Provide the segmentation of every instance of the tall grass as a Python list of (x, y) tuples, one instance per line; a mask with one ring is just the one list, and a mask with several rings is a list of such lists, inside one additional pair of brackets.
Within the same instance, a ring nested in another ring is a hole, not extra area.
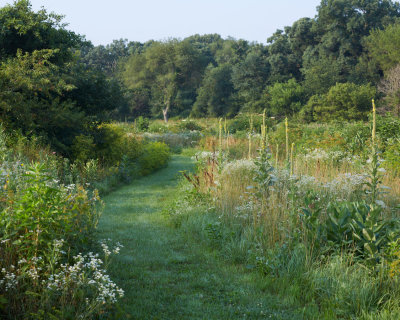
[[(179, 222), (192, 229), (200, 218), (205, 232), (201, 234), (227, 258), (263, 272), (269, 290), (286, 297), (290, 297), (295, 305), (303, 307), (305, 319), (321, 317), (329, 319), (344, 318), (387, 319), (390, 310), (398, 314), (400, 310), (400, 292), (397, 285), (400, 279), (396, 274), (399, 270), (400, 228), (399, 203), (400, 196), (399, 178), (383, 166), (378, 153), (380, 137), (377, 133), (377, 118), (373, 111), (372, 130), (358, 152), (348, 152), (344, 143), (335, 148), (336, 134), (329, 134), (329, 148), (306, 150), (296, 128), (290, 130), (290, 123), (286, 121), (282, 131), (268, 131), (269, 145), (263, 149), (265, 127), (261, 126), (261, 136), (252, 135), (251, 139), (237, 136), (225, 137), (205, 137), (200, 144), (210, 153), (203, 152), (203, 160), (197, 164), (196, 183), (188, 179), (192, 186), (186, 186), (193, 198), (185, 198), (191, 204), (180, 207), (181, 214), (186, 212), (187, 218)], [(217, 163), (211, 160), (218, 145), (222, 149), (224, 161)], [(189, 212), (196, 206), (201, 208), (192, 216)], [(269, 153), (273, 144), (275, 152)], [(199, 219), (200, 210), (205, 211)], [(213, 180), (208, 178), (212, 172)]]

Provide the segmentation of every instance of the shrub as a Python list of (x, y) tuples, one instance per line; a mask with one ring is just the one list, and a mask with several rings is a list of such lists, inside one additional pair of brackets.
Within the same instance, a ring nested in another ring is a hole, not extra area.
[(386, 149), (383, 155), (383, 157), (385, 160), (384, 166), (389, 169), (392, 170), (393, 174), (398, 175), (400, 174), (400, 138), (396, 138), (398, 139), (389, 139), (387, 142)]
[(136, 119), (135, 120), (135, 127), (136, 131), (143, 132), (148, 130), (149, 128), (149, 119), (147, 118), (142, 117), (144, 116), (140, 116)]
[[(234, 119), (228, 120), (227, 130), (232, 134), (242, 131), (249, 131), (250, 129), (251, 114), (238, 114)], [(253, 131), (256, 132), (260, 132), (261, 124), (262, 126), (262, 115), (257, 114), (253, 114)], [(268, 118), (267, 123), (267, 124), (269, 128), (272, 124), (272, 120)]]
[(153, 121), (149, 126), (149, 132), (160, 133), (165, 133), (169, 131), (169, 128), (167, 124), (157, 121)]
[[(45, 163), (36, 163), (26, 170), (24, 164), (18, 163), (11, 175), (7, 174), (7, 180), (0, 196), (0, 295), (1, 299), (0, 310), (0, 317), (32, 319), (48, 319), (56, 315), (64, 319), (75, 318), (83, 312), (87, 316), (78, 318), (88, 319), (114, 301), (105, 298), (105, 306), (96, 304), (97, 298), (103, 294), (101, 288), (111, 284), (103, 269), (92, 270), (81, 268), (82, 273), (78, 276), (87, 279), (94, 276), (94, 270), (99, 276), (96, 283), (81, 286), (82, 282), (77, 280), (78, 274), (72, 275), (78, 264), (69, 265), (68, 259), (80, 248), (88, 245), (99, 218), (99, 199), (96, 191), (90, 193), (82, 187), (74, 185), (65, 186), (60, 184), (47, 168)], [(93, 255), (82, 258), (97, 261), (96, 265), (100, 267), (101, 261)], [(78, 307), (87, 301), (94, 307), (89, 309)], [(67, 254), (61, 250), (62, 245)], [(72, 293), (76, 286), (77, 292)], [(51, 284), (56, 285), (52, 289)]]
[(121, 159), (125, 151), (124, 140), (125, 135), (122, 129), (118, 126), (114, 124), (105, 124), (100, 127), (100, 132), (96, 142), (96, 149), (97, 157), (105, 164), (110, 165), (117, 164)]
[(277, 83), (267, 88), (267, 95), (269, 104), (272, 111), (273, 115), (278, 116), (288, 116), (293, 115), (300, 110), (305, 98), (305, 92), (304, 87), (299, 84), (295, 79), (291, 79), (284, 83)]
[(311, 118), (309, 112), (303, 111), (304, 115), (308, 114), (307, 118), (317, 121), (348, 120), (359, 120), (367, 118), (367, 114), (371, 108), (371, 100), (376, 96), (376, 89), (369, 84), (367, 85), (357, 85), (353, 83), (339, 83), (329, 89), (329, 91), (325, 95), (317, 97), (311, 97), (306, 107), (306, 110), (312, 110), (313, 114)]
[(140, 156), (138, 160), (140, 169), (140, 174), (145, 175), (149, 174), (154, 171), (165, 166), (170, 158), (170, 152), (169, 148), (165, 143), (159, 142), (150, 142), (143, 146), (143, 152)]
[(203, 127), (198, 124), (194, 121), (188, 120), (190, 121), (184, 121), (180, 122), (179, 127), (180, 131), (202, 131), (203, 129)]
[(74, 159), (81, 162), (85, 162), (90, 159), (94, 159), (95, 155), (95, 146), (93, 137), (81, 134), (75, 137), (74, 142), (71, 148), (72, 154)]

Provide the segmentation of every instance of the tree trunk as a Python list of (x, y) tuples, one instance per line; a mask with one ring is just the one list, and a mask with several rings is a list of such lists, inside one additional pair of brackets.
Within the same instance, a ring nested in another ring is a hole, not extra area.
[(168, 123), (168, 119), (167, 115), (169, 110), (169, 103), (168, 103), (165, 109), (162, 110), (165, 123), (167, 124)]

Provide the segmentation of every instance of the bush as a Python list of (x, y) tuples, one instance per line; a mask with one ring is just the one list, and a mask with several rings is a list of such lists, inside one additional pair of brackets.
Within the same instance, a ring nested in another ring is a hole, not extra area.
[(141, 116), (140, 116), (136, 119), (135, 120), (135, 130), (139, 132), (143, 132), (148, 130), (149, 128), (149, 119)]
[[(369, 84), (367, 85), (357, 85), (353, 83), (339, 83), (334, 86), (324, 95), (315, 97), (316, 96), (311, 97), (302, 114), (306, 117), (304, 118), (322, 122), (336, 120), (367, 120), (367, 114), (371, 109), (371, 100), (376, 96), (376, 89)], [(310, 114), (312, 111), (312, 117)]]
[(111, 165), (115, 165), (121, 160), (125, 150), (124, 140), (125, 134), (122, 129), (118, 126), (114, 124), (101, 125), (99, 135), (96, 142), (96, 153), (97, 157), (101, 160), (103, 164)]
[(75, 137), (74, 142), (71, 148), (72, 154), (74, 159), (81, 162), (85, 162), (90, 159), (94, 159), (95, 157), (95, 146), (93, 137), (81, 134)]
[[(9, 175), (0, 196), (0, 316), (12, 319), (48, 319), (52, 318), (73, 319), (90, 319), (95, 314), (104, 313), (106, 307), (115, 302), (115, 294), (124, 294), (109, 280), (104, 268), (100, 269), (101, 261), (93, 254), (86, 255), (76, 254), (79, 247), (87, 247), (91, 239), (91, 235), (98, 223), (100, 206), (97, 192), (90, 193), (81, 187), (73, 185), (65, 186), (60, 184), (47, 168), (45, 163), (36, 163), (26, 170), (24, 164), (18, 164), (19, 169), (14, 168), (13, 174)], [(1, 169), (9, 169), (3, 165)], [(17, 186), (9, 189), (10, 185)], [(76, 256), (71, 260), (72, 255)], [(109, 289), (106, 293), (105, 288)]]
[(194, 121), (188, 120), (190, 121), (184, 121), (180, 122), (179, 127), (180, 131), (202, 131), (204, 128)]
[(148, 141), (162, 142), (168, 145), (172, 152), (176, 153), (180, 153), (183, 148), (192, 147), (198, 144), (199, 141), (203, 135), (197, 131), (190, 131), (192, 132), (180, 133), (168, 133), (162, 134), (146, 133), (142, 136)]
[[(234, 119), (228, 120), (227, 129), (229, 133), (233, 134), (238, 132), (249, 131), (250, 129), (251, 114), (238, 114)], [(262, 115), (257, 114), (253, 114), (253, 131), (256, 132), (260, 132), (260, 130), (262, 123)], [(272, 120), (268, 118), (267, 123), (267, 124), (269, 128), (272, 124)]]
[(169, 131), (169, 128), (167, 124), (157, 121), (153, 121), (149, 126), (149, 132), (160, 133), (165, 133)]
[(151, 142), (143, 146), (143, 152), (140, 156), (138, 160), (140, 169), (140, 174), (145, 175), (149, 174), (154, 171), (165, 166), (170, 158), (170, 152), (169, 148), (165, 143), (159, 142)]
[(384, 160), (385, 158), (384, 166), (392, 171), (394, 175), (400, 175), (400, 138), (396, 138), (398, 139), (391, 139), (387, 141), (387, 144), (386, 149), (383, 155)]

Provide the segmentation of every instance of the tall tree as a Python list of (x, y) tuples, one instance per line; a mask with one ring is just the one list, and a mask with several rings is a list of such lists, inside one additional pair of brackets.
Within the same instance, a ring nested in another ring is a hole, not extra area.
[(18, 50), (25, 52), (32, 52), (36, 50), (51, 49), (57, 49), (53, 54), (51, 59), (53, 63), (60, 65), (72, 59), (74, 54), (72, 48), (80, 48), (84, 38), (66, 29), (66, 25), (62, 23), (62, 16), (53, 13), (49, 13), (44, 9), (34, 12), (30, 3), (28, 0), (18, 0), (12, 5), (7, 5), (0, 9), (0, 59), (2, 59), (15, 56)]
[(260, 101), (262, 97), (264, 89), (267, 83), (270, 73), (271, 66), (268, 61), (268, 51), (263, 45), (252, 46), (245, 58), (239, 63), (233, 67), (232, 80), (234, 87), (238, 92), (238, 96), (243, 103), (243, 110), (255, 112), (256, 111), (261, 111), (264, 107)]
[[(361, 82), (366, 81), (359, 74), (363, 70), (356, 67), (359, 63), (359, 58), (363, 53), (362, 39), (367, 36), (371, 30), (383, 28), (384, 25), (400, 16), (400, 4), (388, 0), (322, 0), (318, 8), (318, 14), (311, 30), (315, 35), (316, 45), (308, 48), (305, 53), (303, 59), (303, 72), (306, 84), (311, 94), (325, 91), (336, 82), (344, 82), (348, 81), (357, 82)], [(317, 84), (325, 84), (323, 89)], [(329, 65), (332, 66), (333, 71), (329, 71)]]
[(238, 110), (234, 97), (235, 92), (231, 77), (232, 77), (232, 67), (228, 64), (223, 64), (216, 67), (209, 65), (206, 70), (202, 85), (198, 91), (198, 96), (196, 102), (193, 107), (192, 115), (197, 117), (206, 116), (219, 116), (226, 115), (231, 116), (236, 114)]

